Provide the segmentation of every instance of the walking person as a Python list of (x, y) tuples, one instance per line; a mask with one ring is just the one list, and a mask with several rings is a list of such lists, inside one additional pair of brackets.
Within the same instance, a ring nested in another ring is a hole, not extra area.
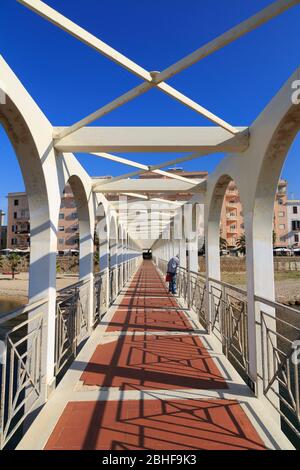
[(167, 274), (169, 281), (169, 292), (173, 294), (176, 294), (176, 281), (177, 271), (180, 263), (179, 259), (179, 255), (176, 255), (169, 260), (167, 268)]

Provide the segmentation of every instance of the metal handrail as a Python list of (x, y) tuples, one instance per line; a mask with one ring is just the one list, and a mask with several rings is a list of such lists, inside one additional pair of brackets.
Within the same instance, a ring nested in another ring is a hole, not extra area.
[(40, 307), (48, 302), (48, 299), (43, 298), (43, 299), (30, 303), (27, 305), (16, 310), (9, 312), (5, 314), (0, 317), (0, 325), (1, 325), (10, 321), (35, 309), (39, 307)]
[[(39, 312), (10, 329), (5, 336), (5, 344), (6, 358), (1, 368), (1, 382), (0, 419), (0, 449), (3, 449), (33, 410), (40, 406), (42, 397), (42, 353), (43, 313)], [(31, 310), (33, 312), (46, 302), (40, 302), (33, 303), (34, 307)], [(27, 305), (26, 313), (30, 313), (30, 308)]]

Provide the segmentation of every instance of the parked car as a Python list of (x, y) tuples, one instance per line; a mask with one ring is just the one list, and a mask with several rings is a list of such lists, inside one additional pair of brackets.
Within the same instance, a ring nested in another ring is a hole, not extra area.
[(285, 247), (278, 247), (273, 249), (273, 255), (276, 256), (292, 256), (293, 252), (293, 250)]

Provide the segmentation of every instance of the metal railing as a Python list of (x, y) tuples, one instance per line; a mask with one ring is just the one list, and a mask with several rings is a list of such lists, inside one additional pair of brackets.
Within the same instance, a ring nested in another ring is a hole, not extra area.
[(41, 300), (9, 314), (3, 316), (0, 320), (1, 341), (4, 346), (0, 359), (0, 382), (1, 386), (0, 393), (1, 398), (0, 405), (0, 450), (5, 447), (20, 428), (32, 411), (42, 404), (42, 346), (43, 324), (43, 308), (47, 300)]
[(221, 281), (209, 278), (210, 314), (210, 318), (211, 332), (221, 341), (223, 352), (252, 389), (254, 387), (254, 381), (250, 374), (249, 367), (248, 321), (247, 296), (247, 292), (244, 290)]
[(185, 300), (188, 305), (189, 301), (189, 288), (188, 273), (187, 269), (180, 267), (178, 273), (177, 280), (177, 284), (178, 292), (179, 296)]
[(93, 312), (93, 327), (94, 329), (101, 320), (101, 304), (102, 286), (104, 273), (103, 272), (99, 272), (95, 274), (94, 275), (94, 291)]
[(85, 339), (89, 331), (88, 319), (89, 303), (89, 280), (79, 282), (61, 290), (57, 293), (56, 314), (55, 339), (55, 376), (57, 377), (69, 362), (76, 357), (77, 349), (81, 341)]
[(116, 298), (118, 293), (117, 292), (117, 285), (118, 267), (116, 266), (114, 266), (110, 269), (109, 274), (109, 294), (110, 304), (112, 304)]
[(197, 313), (199, 321), (203, 327), (207, 330), (209, 325), (209, 321), (207, 313), (207, 295), (206, 280), (204, 276), (198, 273), (191, 271), (186, 274), (187, 280), (189, 276), (190, 287), (191, 291), (187, 295), (187, 300), (190, 307)]
[(267, 299), (255, 296), (255, 300), (259, 313), (259, 319), (256, 324), (260, 331), (261, 362), (260, 367), (261, 374), (259, 376), (263, 384), (263, 392), (265, 396), (281, 416), (284, 428), (288, 435), (292, 432), (299, 440), (300, 436), (300, 384), (299, 380), (300, 370), (300, 312), (297, 310)]

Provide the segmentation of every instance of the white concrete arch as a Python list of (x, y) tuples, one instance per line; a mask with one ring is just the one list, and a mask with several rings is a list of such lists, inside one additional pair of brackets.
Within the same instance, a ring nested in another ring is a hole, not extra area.
[(124, 284), (124, 274), (123, 270), (124, 252), (124, 230), (123, 226), (119, 221), (118, 228), (118, 257), (117, 261), (118, 265), (118, 291), (120, 292)]
[[(293, 103), (294, 84), (300, 77), (300, 72), (298, 68), (250, 127), (250, 141), (249, 148), (241, 154), (231, 154), (225, 157), (208, 179), (205, 212), (206, 230), (207, 276), (217, 279), (220, 270), (217, 253), (217, 228), (220, 203), (226, 182), (231, 178), (237, 185), (243, 207), (246, 239), (248, 317), (249, 365), (251, 376), (256, 380), (261, 372), (261, 359), (260, 340), (257, 336), (256, 323), (259, 319), (259, 305), (255, 300), (255, 296), (262, 296), (271, 300), (275, 299), (272, 239), (274, 201), (279, 177), (288, 151), (299, 129), (300, 117), (300, 107)], [(263, 396), (260, 380), (258, 378), (258, 394)], [(222, 186), (217, 187), (220, 181)]]
[(109, 218), (109, 259), (110, 281), (109, 286), (110, 300), (110, 304), (114, 301), (117, 296), (118, 292), (118, 224), (116, 215), (114, 213), (110, 213)]
[(1, 55), (0, 60), (0, 78), (2, 90), (5, 94), (5, 103), (0, 105), (0, 119), (15, 150), (23, 176), (29, 203), (31, 226), (31, 256), (29, 294), (30, 301), (48, 296), (50, 290), (55, 288), (55, 269), (49, 267), (56, 253), (55, 233), (51, 224), (51, 215), (53, 208), (52, 202), (56, 199), (57, 193), (55, 186), (55, 177), (53, 169), (55, 165), (55, 156), (52, 147), (52, 126), (5, 61)]
[(43, 314), (45, 319), (43, 333), (42, 369), (43, 397), (47, 395), (47, 385), (53, 381), (54, 361), (56, 290), (56, 257), (57, 243), (56, 230), (57, 224), (56, 217), (58, 201), (60, 201), (58, 180), (56, 170), (56, 159), (52, 140), (53, 129), (50, 123), (16, 76), (2, 57), (0, 57), (0, 75), (1, 89), (4, 94), (5, 102), (0, 105), (0, 118), (16, 152), (22, 172), (29, 203), (31, 230), (31, 248), (29, 282), (29, 297), (30, 303), (43, 298), (46, 302), (43, 308)]
[(221, 163), (214, 174), (214, 178), (210, 182), (206, 198), (205, 215), (205, 239), (207, 256), (206, 257), (206, 267), (208, 276), (217, 280), (221, 280), (220, 259), (220, 233), (221, 213), (226, 190), (230, 182), (234, 182), (238, 189), (242, 206), (244, 209), (244, 201), (245, 196), (243, 190), (243, 186), (241, 186), (239, 174), (231, 170), (223, 173), (224, 169)]
[(105, 197), (101, 194), (97, 194), (94, 198), (95, 215), (97, 227), (97, 232), (99, 240), (99, 258), (101, 282), (100, 293), (100, 319), (106, 313), (109, 307), (109, 237), (109, 206), (108, 202)]

